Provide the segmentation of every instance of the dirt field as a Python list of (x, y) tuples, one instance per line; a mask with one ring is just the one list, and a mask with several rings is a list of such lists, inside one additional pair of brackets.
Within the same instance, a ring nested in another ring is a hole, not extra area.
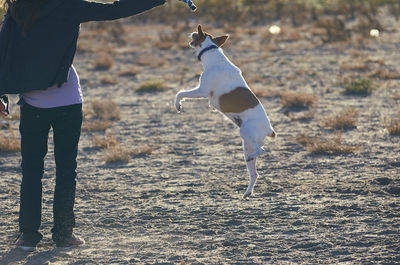
[[(106, 133), (113, 133), (123, 147), (132, 150), (142, 146), (151, 147), (152, 155), (132, 155), (127, 162), (105, 163), (103, 150), (93, 144), (94, 135), (104, 136), (106, 132), (83, 131), (80, 144), (76, 206), (77, 225), (75, 232), (86, 239), (87, 244), (81, 248), (57, 250), (51, 240), (52, 208), (55, 168), (52, 143), (49, 148), (44, 179), (43, 214), (41, 232), (45, 235), (36, 252), (26, 254), (13, 248), (13, 242), (18, 234), (18, 216), (20, 173), (20, 154), (0, 152), (0, 264), (288, 264), (400, 264), (400, 137), (392, 135), (385, 129), (385, 123), (400, 113), (400, 77), (382, 78), (371, 76), (381, 68), (395, 74), (400, 72), (400, 22), (390, 18), (385, 21), (386, 29), (379, 38), (352, 39), (346, 42), (326, 44), (310, 25), (299, 28), (283, 28), (282, 36), (268, 36), (268, 27), (241, 28), (205, 28), (216, 35), (227, 32), (231, 37), (224, 51), (242, 70), (253, 90), (277, 93), (261, 100), (278, 135), (275, 141), (266, 140), (267, 154), (258, 159), (257, 165), (260, 175), (254, 194), (248, 201), (242, 199), (248, 180), (238, 129), (220, 114), (209, 109), (207, 100), (183, 102), (183, 113), (177, 114), (174, 108), (175, 93), (180, 90), (194, 88), (202, 69), (193, 51), (186, 47), (188, 33), (194, 30), (195, 23), (188, 28), (178, 26), (140, 26), (125, 22), (121, 24), (85, 25), (82, 29), (79, 51), (74, 63), (80, 77), (86, 106), (95, 100), (116, 102), (122, 117), (113, 123)], [(295, 140), (304, 133), (312, 139), (335, 137), (336, 131), (323, 126), (328, 116), (351, 106), (359, 113), (355, 128), (341, 131), (342, 143), (358, 147), (356, 151), (348, 154), (320, 155), (312, 154)], [(375, 88), (370, 96), (344, 96), (341, 81), (355, 74), (372, 79)], [(294, 91), (316, 95), (319, 100), (312, 109), (286, 109), (281, 106), (281, 91)], [(140, 93), (133, 90), (143, 82), (156, 77), (169, 87), (162, 92)], [(102, 51), (111, 55), (114, 60), (109, 70), (97, 70), (95, 64)], [(110, 30), (119, 31), (123, 25), (123, 39), (110, 39)], [(8, 135), (8, 121), (0, 121), (1, 133)], [(17, 135), (18, 120), (9, 122)], [(128, 68), (135, 73), (130, 76), (122, 75)], [(14, 104), (13, 113), (18, 114), (18, 109)]]

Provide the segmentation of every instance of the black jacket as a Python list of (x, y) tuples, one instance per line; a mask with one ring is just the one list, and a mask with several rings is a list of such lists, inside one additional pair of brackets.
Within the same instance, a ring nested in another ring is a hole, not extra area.
[(7, 12), (0, 33), (0, 94), (16, 94), (36, 90), (43, 90), (55, 84), (60, 85), (67, 81), (68, 73), (76, 51), (77, 41), (80, 27), (80, 23), (91, 21), (113, 20), (137, 14), (165, 3), (165, 0), (122, 0), (107, 4), (77, 0), (49, 0), (41, 10), (40, 16), (26, 35), (22, 29)]

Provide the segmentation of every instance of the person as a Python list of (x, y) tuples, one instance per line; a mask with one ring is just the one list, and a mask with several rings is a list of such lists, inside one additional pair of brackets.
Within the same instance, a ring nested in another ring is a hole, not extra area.
[[(20, 120), (22, 181), (20, 191), (19, 230), (20, 234), (15, 243), (17, 247), (27, 251), (34, 251), (43, 236), (40, 232), (42, 199), (42, 179), (44, 171), (44, 159), (46, 155), (49, 130), (53, 128), (56, 175), (53, 208), (53, 219), (52, 238), (58, 248), (81, 245), (85, 243), (84, 239), (74, 234), (73, 229), (75, 225), (74, 204), (75, 203), (77, 156), (82, 120), (82, 93), (77, 73), (72, 63), (75, 53), (81, 23), (92, 21), (112, 20), (134, 15), (164, 4), (166, 0), (122, 0), (111, 3), (90, 2), (85, 0), (3, 0), (2, 6), (7, 8), (0, 34), (0, 95), (9, 94), (19, 94)], [(8, 114), (4, 106), (0, 109), (2, 114)], [(5, 96), (2, 105), (6, 104)]]

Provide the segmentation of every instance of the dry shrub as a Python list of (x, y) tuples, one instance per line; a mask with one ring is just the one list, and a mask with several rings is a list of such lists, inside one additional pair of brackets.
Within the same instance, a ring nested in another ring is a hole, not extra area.
[(282, 98), (281, 103), (285, 109), (294, 108), (309, 108), (314, 106), (318, 101), (318, 97), (312, 94), (310, 94), (302, 92), (296, 92), (289, 91), (282, 93)]
[(269, 98), (280, 97), (282, 93), (283, 92), (278, 89), (267, 89), (269, 88), (264, 89), (258, 88), (256, 88), (252, 91), (254, 92), (256, 96), (264, 98)]
[(112, 123), (108, 121), (96, 120), (92, 121), (85, 121), (85, 122), (82, 126), (82, 130), (87, 131), (104, 131), (112, 126)]
[(94, 116), (95, 119), (99, 119), (105, 121), (113, 121), (120, 120), (120, 112), (118, 106), (114, 101), (108, 100), (98, 100), (91, 102), (91, 108), (93, 112)]
[(343, 63), (340, 67), (340, 70), (349, 71), (366, 71), (370, 70), (369, 65), (363, 62), (353, 63), (345, 62), (347, 63)]
[(186, 44), (185, 47), (189, 46), (188, 45), (187, 42), (188, 42), (186, 34), (182, 34), (188, 30), (182, 26), (178, 25), (174, 26), (176, 27), (172, 27), (172, 31), (168, 31), (164, 30), (159, 33), (159, 41), (154, 44), (156, 48), (164, 50), (168, 50), (175, 46), (176, 44), (182, 42), (183, 40)]
[(383, 80), (396, 79), (400, 79), (400, 74), (399, 72), (395, 72), (387, 70), (388, 69), (383, 69), (381, 68), (370, 74), (370, 77), (374, 78), (385, 79)]
[(319, 137), (313, 137), (315, 138), (310, 137), (303, 133), (297, 138), (297, 142), (302, 145), (306, 147), (307, 151), (308, 151), (312, 154), (321, 155), (338, 155), (352, 153), (356, 152), (359, 148), (359, 146), (348, 145), (342, 143), (342, 138), (340, 133), (336, 134), (335, 136), (328, 139), (324, 139)]
[(312, 109), (308, 111), (303, 113), (297, 114), (296, 115), (291, 113), (289, 114), (289, 118), (293, 121), (301, 121), (310, 120), (314, 118), (316, 112), (315, 109)]
[(104, 52), (101, 52), (97, 54), (97, 57), (95, 61), (94, 68), (97, 70), (108, 70), (114, 65), (114, 61), (113, 57), (109, 54)]
[(390, 118), (389, 124), (385, 119), (385, 125), (386, 129), (389, 133), (391, 135), (400, 135), (400, 113), (397, 118)]
[(336, 18), (320, 18), (316, 23), (316, 27), (321, 28), (323, 28), (326, 32), (326, 38), (322, 41), (327, 42), (345, 41), (348, 40), (350, 36), (350, 31), (346, 30), (345, 23), (342, 19)]
[(125, 162), (129, 160), (131, 156), (132, 152), (126, 148), (122, 147), (118, 141), (114, 133), (107, 133), (105, 137), (102, 137), (98, 135), (94, 135), (94, 137), (92, 140), (95, 147), (100, 147), (103, 151), (103, 158), (106, 163), (121, 162)]
[(103, 131), (112, 126), (112, 121), (120, 120), (120, 112), (117, 104), (110, 100), (97, 100), (90, 103), (87, 110), (85, 112), (85, 121), (82, 127), (83, 130), (88, 131)]
[(10, 136), (4, 135), (5, 134), (0, 134), (0, 152), (20, 152), (21, 150), (21, 144), (19, 138), (18, 140), (12, 128), (11, 124), (9, 124), (9, 132)]
[(118, 82), (117, 78), (110, 76), (102, 76), (100, 79), (100, 83), (105, 85), (112, 84), (117, 84)]
[(331, 115), (324, 119), (324, 126), (328, 128), (339, 130), (343, 130), (355, 128), (356, 126), (357, 118), (359, 114), (358, 111), (351, 107), (345, 109), (339, 113)]
[(102, 148), (104, 153), (103, 158), (106, 163), (121, 162), (126, 162), (131, 159), (132, 155), (136, 156), (145, 155), (151, 155), (155, 149), (150, 146), (144, 145), (132, 150), (122, 146), (121, 145), (114, 134), (110, 133), (103, 137), (98, 135), (94, 135), (93, 142), (96, 147)]
[(130, 67), (126, 69), (125, 69), (121, 71), (120, 71), (118, 75), (124, 77), (136, 77), (139, 72), (139, 70), (135, 67)]
[(108, 149), (118, 145), (119, 144), (117, 139), (115, 136), (115, 134), (106, 134), (105, 138), (98, 135), (94, 135), (92, 140), (95, 147), (104, 148)]
[(149, 55), (144, 55), (142, 56), (141, 56), (137, 59), (136, 64), (140, 66), (161, 67), (159, 66), (166, 64), (166, 60), (161, 58), (157, 56)]
[(154, 148), (148, 145), (144, 145), (142, 146), (141, 146), (137, 148), (132, 151), (132, 154), (137, 156), (144, 155), (150, 155), (154, 152)]
[(93, 41), (91, 37), (81, 37), (78, 42), (77, 45), (77, 52), (80, 53), (92, 53), (94, 52)]
[(105, 149), (104, 152), (104, 160), (106, 163), (125, 162), (129, 161), (131, 157), (131, 151), (119, 145), (109, 148)]

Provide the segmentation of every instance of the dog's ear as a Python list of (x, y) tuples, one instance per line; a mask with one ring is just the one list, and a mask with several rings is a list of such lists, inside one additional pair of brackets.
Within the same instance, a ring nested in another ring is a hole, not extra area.
[(229, 36), (225, 35), (224, 36), (216, 37), (217, 38), (212, 38), (212, 41), (219, 47), (220, 47), (225, 43)]
[(202, 26), (200, 25), (198, 25), (198, 33), (200, 37), (203, 37), (204, 35), (204, 31), (203, 33)]

